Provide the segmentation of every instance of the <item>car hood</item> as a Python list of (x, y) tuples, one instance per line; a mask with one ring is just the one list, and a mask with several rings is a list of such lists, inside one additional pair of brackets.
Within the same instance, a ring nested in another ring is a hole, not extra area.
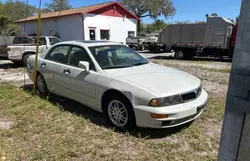
[(148, 89), (154, 92), (163, 97), (163, 96), (167, 96), (184, 93), (191, 91), (199, 87), (201, 83), (201, 81), (197, 78), (192, 75), (182, 71), (172, 68), (152, 63), (128, 68), (112, 69), (106, 70), (104, 71), (115, 76), (126, 80), (137, 84), (138, 85)]

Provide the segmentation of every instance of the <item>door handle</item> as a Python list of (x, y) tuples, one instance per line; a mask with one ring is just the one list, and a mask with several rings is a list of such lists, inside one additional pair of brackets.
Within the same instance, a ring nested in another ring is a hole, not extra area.
[(68, 69), (64, 69), (63, 72), (67, 75), (68, 75), (72, 72)]
[(44, 68), (46, 67), (46, 63), (41, 63), (41, 67)]

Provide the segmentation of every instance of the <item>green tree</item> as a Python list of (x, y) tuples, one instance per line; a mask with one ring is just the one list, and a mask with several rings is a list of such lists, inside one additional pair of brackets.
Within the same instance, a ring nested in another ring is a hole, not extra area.
[(73, 7), (70, 5), (68, 0), (51, 0), (51, 3), (45, 3), (45, 7), (46, 6), (44, 10), (43, 8), (43, 12), (47, 12), (51, 11), (49, 12), (58, 11), (70, 9)]
[(207, 22), (203, 21), (196, 21), (195, 24), (205, 24)]
[[(174, 16), (176, 10), (172, 2), (172, 0), (117, 0), (121, 3), (138, 17), (140, 18), (149, 17), (156, 19), (160, 16), (165, 16), (165, 18), (168, 18), (170, 16)], [(138, 32), (140, 32), (140, 22), (138, 22), (137, 27)]]
[(0, 6), (0, 10), (2, 10), (2, 12), (0, 11), (1, 13), (5, 15), (12, 21), (14, 21), (25, 18), (26, 17), (33, 16), (37, 11), (36, 7), (34, 6), (28, 5), (25, 3), (21, 1), (17, 1), (9, 0), (5, 3), (4, 2), (2, 9)]
[(162, 30), (166, 28), (167, 24), (162, 20), (154, 20), (156, 21), (152, 24), (156, 31), (157, 30)]
[[(29, 16), (33, 15), (35, 11), (35, 7), (33, 6), (26, 5), (22, 2), (14, 2), (9, 0), (5, 3), (0, 3), (0, 35), (15, 35), (20, 33), (21, 31), (21, 30), (20, 26), (17, 25), (12, 22), (15, 21), (15, 20), (25, 18), (26, 15)], [(26, 6), (27, 8), (23, 10), (21, 7), (25, 8)], [(27, 10), (27, 15), (26, 13)]]
[(21, 28), (17, 25), (12, 22), (6, 15), (0, 14), (0, 35), (2, 36), (15, 35), (20, 33), (21, 32)]

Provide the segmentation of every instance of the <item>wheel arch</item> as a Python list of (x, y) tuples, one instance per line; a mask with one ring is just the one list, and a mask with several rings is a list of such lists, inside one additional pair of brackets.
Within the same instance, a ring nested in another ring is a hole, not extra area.
[(35, 51), (26, 51), (22, 54), (22, 58), (27, 55), (32, 55), (36, 54)]
[(128, 91), (125, 91), (123, 92), (119, 90), (115, 89), (110, 89), (106, 90), (102, 95), (101, 100), (101, 108), (103, 112), (104, 110), (104, 106), (106, 102), (105, 102), (109, 97), (111, 95), (119, 95), (125, 98), (126, 98), (129, 102), (132, 107), (132, 93)]

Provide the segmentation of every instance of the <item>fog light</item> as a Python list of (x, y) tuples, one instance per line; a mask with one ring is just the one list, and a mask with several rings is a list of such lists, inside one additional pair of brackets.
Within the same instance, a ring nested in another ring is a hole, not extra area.
[(151, 113), (151, 117), (154, 118), (160, 119), (163, 118), (168, 118), (168, 114), (155, 114)]

